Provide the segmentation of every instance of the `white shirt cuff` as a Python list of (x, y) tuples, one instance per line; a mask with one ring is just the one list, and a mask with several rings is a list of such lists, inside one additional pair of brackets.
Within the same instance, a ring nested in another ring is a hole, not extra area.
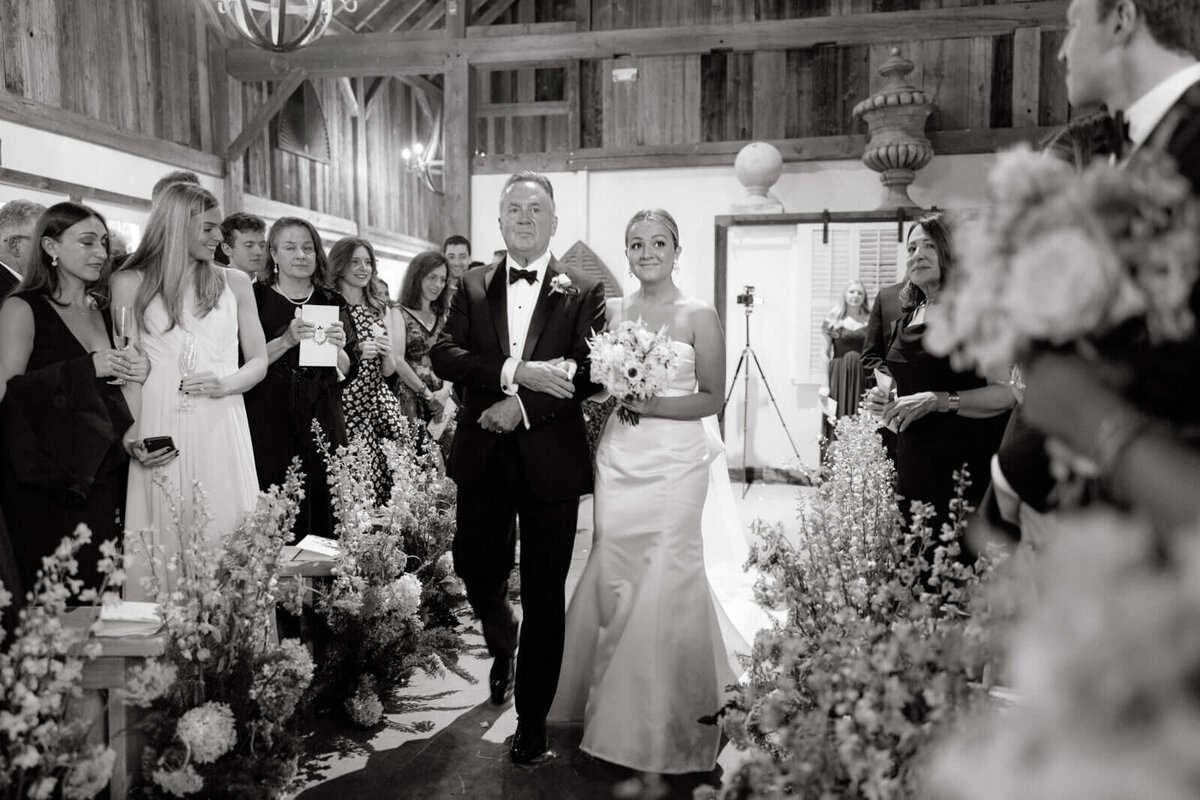
[(521, 411), (523, 423), (526, 430), (530, 429), (530, 422), (526, 410), (520, 397), (514, 392), (511, 396), (515, 397), (517, 401)]
[(510, 357), (503, 363), (501, 374), (501, 390), (508, 395), (516, 395), (519, 387), (515, 382), (515, 373), (520, 363), (519, 359)]
[(1021, 499), (1006, 478), (1000, 466), (998, 456), (993, 455), (990, 464), (990, 470), (994, 493), (1001, 518), (1010, 523), (1019, 524), (1019, 518)]

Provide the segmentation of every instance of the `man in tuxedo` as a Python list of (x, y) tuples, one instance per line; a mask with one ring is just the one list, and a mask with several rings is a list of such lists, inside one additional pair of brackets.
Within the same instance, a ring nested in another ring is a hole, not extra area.
[[(526, 170), (509, 177), (501, 194), (499, 224), (508, 251), (505, 258), (488, 267), (466, 272), (453, 299), (442, 335), (430, 351), (434, 372), (463, 390), (463, 403), (446, 470), (458, 485), (457, 528), (453, 551), (456, 572), (465, 582), (469, 601), (481, 622), (492, 662), (489, 684), (493, 703), (503, 704), (515, 690), (519, 724), (510, 752), (514, 763), (529, 764), (550, 758), (544, 721), (556, 691), (562, 656), (565, 621), (565, 583), (576, 527), (579, 497), (592, 489), (592, 470), (581, 407), (582, 399), (597, 389), (589, 381), (587, 338), (604, 326), (604, 285), (583, 272), (560, 265), (547, 249), (557, 224), (552, 186), (544, 176)], [(514, 522), (520, 517), (522, 620), (520, 628), (507, 599), (508, 577), (514, 562)]]
[[(886, 364), (886, 357), (894, 326), (903, 315), (900, 299), (900, 294), (906, 282), (901, 282), (880, 288), (870, 311), (861, 359), (865, 379), (870, 383), (875, 369), (890, 374)], [(881, 426), (880, 431), (886, 451), (891, 459), (895, 459), (896, 434), (888, 428)]]
[(32, 238), (36, 224), (45, 207), (29, 200), (15, 199), (0, 207), (0, 301), (9, 294), (22, 280), (24, 263), (33, 248)]

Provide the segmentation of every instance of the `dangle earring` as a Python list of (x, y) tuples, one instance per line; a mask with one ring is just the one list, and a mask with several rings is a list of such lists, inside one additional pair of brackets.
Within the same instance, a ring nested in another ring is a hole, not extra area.
[(53, 256), (52, 255), (52, 260), (51, 264), (53, 268), (57, 268), (59, 264), (59, 259), (57, 255)]

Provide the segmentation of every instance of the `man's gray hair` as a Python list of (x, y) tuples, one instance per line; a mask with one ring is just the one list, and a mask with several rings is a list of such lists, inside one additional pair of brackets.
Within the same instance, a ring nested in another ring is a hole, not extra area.
[(27, 227), (36, 221), (47, 208), (43, 205), (29, 200), (21, 199), (15, 199), (0, 207), (0, 234), (4, 234), (13, 229)]
[(554, 193), (552, 185), (549, 179), (544, 175), (532, 170), (521, 170), (511, 175), (506, 181), (502, 189), (501, 195), (503, 196), (512, 185), (526, 182), (532, 183), (542, 188), (553, 202), (554, 200)]

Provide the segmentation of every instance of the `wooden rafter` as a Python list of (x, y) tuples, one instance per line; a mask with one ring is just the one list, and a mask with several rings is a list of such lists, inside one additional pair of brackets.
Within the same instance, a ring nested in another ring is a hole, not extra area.
[(288, 73), (279, 83), (267, 103), (261, 106), (242, 131), (231, 144), (226, 155), (227, 160), (239, 159), (256, 137), (260, 135), (270, 121), (284, 106), (290, 97), (308, 76), (304, 69), (298, 68)]
[(199, 2), (197, 5), (208, 26), (215, 34), (224, 47), (228, 47), (229, 43), (229, 38), (226, 33), (222, 20), (215, 7), (211, 3), (205, 2)]
[(363, 118), (370, 118), (373, 112), (379, 97), (382, 96), (384, 87), (387, 85), (388, 78), (380, 77), (372, 80), (369, 86), (367, 86), (364, 93), (363, 110)]
[(387, 17), (382, 20), (376, 30), (386, 33), (390, 33), (396, 31), (423, 5), (425, 0), (405, 0), (395, 6), (395, 10)]
[(336, 80), (339, 91), (347, 105), (350, 111), (351, 116), (357, 117), (360, 112), (354, 90), (350, 79), (342, 77)]
[(511, 7), (517, 0), (493, 0), (492, 4), (480, 16), (475, 25), (482, 26), (491, 25)]
[(844, 15), (762, 22), (541, 34), (536, 33), (488, 37), (449, 38), (428, 33), (359, 34), (353, 48), (333, 39), (320, 41), (302, 50), (282, 56), (247, 47), (231, 49), (227, 61), (229, 72), (241, 80), (268, 80), (277, 77), (280, 58), (290, 67), (303, 67), (314, 77), (390, 74), (425, 74), (443, 72), (451, 61), (466, 60), (473, 66), (530, 65), (552, 60), (609, 58), (617, 55), (640, 56), (682, 55), (718, 51), (755, 51), (809, 48), (824, 44), (855, 45), (888, 44), (907, 41), (1004, 35), (1029, 26), (1063, 27), (1067, 0), (1041, 0), (1037, 2)]

